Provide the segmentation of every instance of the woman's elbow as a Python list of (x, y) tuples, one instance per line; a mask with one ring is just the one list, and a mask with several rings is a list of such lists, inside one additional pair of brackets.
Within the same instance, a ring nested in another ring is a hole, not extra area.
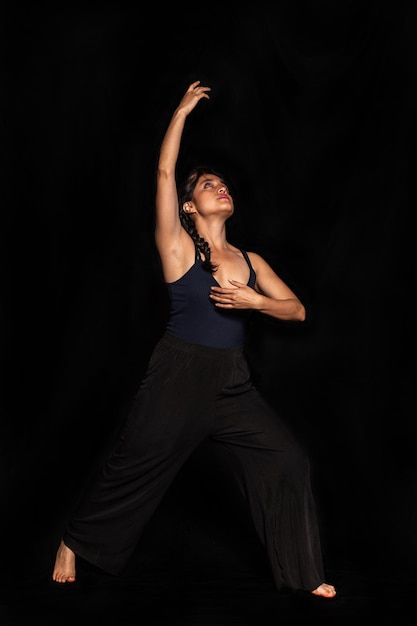
[(304, 306), (301, 302), (298, 302), (298, 305), (295, 312), (296, 316), (295, 317), (296, 321), (304, 322), (306, 319), (306, 310)]

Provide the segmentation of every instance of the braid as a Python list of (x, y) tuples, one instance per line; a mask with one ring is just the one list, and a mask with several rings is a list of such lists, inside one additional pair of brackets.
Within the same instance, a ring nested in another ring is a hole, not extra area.
[(178, 194), (179, 200), (179, 213), (182, 226), (191, 237), (197, 248), (204, 256), (202, 263), (203, 268), (213, 274), (217, 269), (217, 265), (213, 264), (211, 260), (211, 251), (209, 245), (199, 234), (192, 219), (182, 209), (184, 203), (191, 200), (193, 195), (194, 189), (199, 177), (205, 174), (212, 174), (223, 178), (219, 173), (209, 166), (198, 166), (191, 171), (181, 186)]
[(201, 237), (199, 235), (194, 223), (190, 217), (182, 211), (180, 213), (180, 218), (182, 226), (191, 237), (195, 244), (197, 248), (204, 256), (204, 260), (202, 260), (202, 265), (204, 269), (212, 273), (213, 273), (217, 270), (217, 266), (211, 262), (211, 252), (209, 244)]

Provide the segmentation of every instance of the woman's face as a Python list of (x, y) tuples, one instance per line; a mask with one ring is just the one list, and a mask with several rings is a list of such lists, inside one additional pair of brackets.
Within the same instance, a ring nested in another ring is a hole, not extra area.
[(228, 217), (234, 212), (234, 204), (226, 184), (219, 176), (212, 174), (203, 174), (198, 179), (194, 189), (192, 202), (199, 214), (203, 216), (219, 213)]

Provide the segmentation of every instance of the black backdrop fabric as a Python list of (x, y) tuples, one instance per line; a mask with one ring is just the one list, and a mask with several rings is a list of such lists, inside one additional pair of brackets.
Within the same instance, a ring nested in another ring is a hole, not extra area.
[[(223, 5), (161, 6), (109, 2), (80, 4), (4, 2), (1, 7), (1, 170), (2, 348), (1, 443), (2, 521), (5, 552), (1, 568), (31, 573), (49, 571), (65, 519), (84, 484), (115, 438), (167, 317), (167, 301), (153, 239), (153, 199), (158, 149), (170, 115), (189, 83), (195, 79), (212, 88), (210, 101), (203, 101), (186, 123), (178, 174), (196, 162), (209, 160), (226, 172), (233, 182), (236, 212), (230, 225), (230, 239), (263, 255), (306, 303), (309, 317), (304, 325), (288, 325), (257, 316), (251, 326), (247, 348), (257, 386), (286, 419), (310, 452), (326, 562), (330, 567), (411, 572), (417, 555), (414, 290), (415, 286), (415, 232), (412, 217), (416, 203), (414, 159), (416, 135), (417, 7), (411, 2), (293, 1), (236, 7)], [(160, 546), (177, 542), (184, 516), (203, 542), (218, 518), (243, 555), (251, 530), (209, 448), (203, 448), (184, 469), (152, 527)]]

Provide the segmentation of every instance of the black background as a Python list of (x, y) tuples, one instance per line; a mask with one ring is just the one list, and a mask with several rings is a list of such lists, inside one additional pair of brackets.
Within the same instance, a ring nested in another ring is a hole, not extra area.
[[(116, 2), (55, 4), (6, 2), (1, 5), (1, 329), (1, 505), (4, 585), (21, 609), (31, 596), (46, 624), (40, 597), (58, 592), (47, 582), (65, 519), (87, 479), (113, 441), (166, 320), (166, 297), (153, 238), (153, 197), (158, 149), (173, 110), (190, 82), (198, 80), (212, 88), (210, 101), (203, 101), (189, 117), (183, 138), (179, 175), (196, 162), (213, 161), (233, 182), (236, 212), (230, 224), (230, 240), (263, 255), (305, 302), (309, 317), (301, 327), (256, 317), (251, 327), (247, 347), (256, 383), (309, 449), (328, 577), (352, 600), (356, 584), (378, 586), (381, 577), (389, 587), (413, 580), (417, 550), (415, 383), (415, 155), (417, 86), (417, 8), (413, 2), (290, 0), (273, 4), (238, 5), (148, 5)], [(184, 468), (139, 545), (134, 581), (153, 581), (156, 588), (216, 582), (271, 586), (267, 563), (231, 481), (205, 445)], [(18, 578), (23, 599), (10, 592)], [(178, 612), (160, 623), (201, 623), (177, 621)], [(104, 593), (97, 600), (88, 606), (105, 606)]]

